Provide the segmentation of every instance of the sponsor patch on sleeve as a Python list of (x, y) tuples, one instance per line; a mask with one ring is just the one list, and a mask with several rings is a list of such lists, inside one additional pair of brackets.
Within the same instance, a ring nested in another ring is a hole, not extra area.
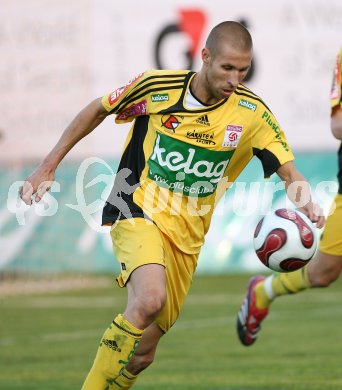
[(339, 57), (338, 55), (337, 60), (334, 69), (333, 79), (330, 96), (331, 100), (336, 100), (340, 98), (340, 93), (341, 77), (340, 68)]
[(117, 89), (110, 94), (109, 93), (108, 100), (108, 101), (111, 106), (115, 104), (119, 99), (122, 94), (131, 86), (137, 82), (144, 74), (145, 73), (142, 73), (137, 76), (136, 76), (132, 79), (124, 86)]
[(118, 120), (126, 120), (130, 117), (135, 117), (146, 114), (147, 102), (148, 101), (144, 100), (139, 102), (135, 103), (128, 107), (120, 113), (118, 115), (116, 118)]

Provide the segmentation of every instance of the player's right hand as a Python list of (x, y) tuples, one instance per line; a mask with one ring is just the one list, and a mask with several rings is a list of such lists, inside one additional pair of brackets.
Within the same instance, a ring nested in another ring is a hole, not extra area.
[(28, 205), (32, 205), (33, 201), (39, 202), (47, 191), (49, 191), (54, 181), (54, 172), (45, 172), (38, 168), (33, 174), (26, 179), (23, 185), (19, 190), (19, 197)]

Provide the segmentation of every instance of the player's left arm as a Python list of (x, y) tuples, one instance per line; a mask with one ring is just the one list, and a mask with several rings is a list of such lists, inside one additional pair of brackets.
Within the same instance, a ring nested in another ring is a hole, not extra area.
[(325, 218), (322, 210), (319, 205), (312, 202), (310, 186), (305, 178), (295, 167), (293, 161), (288, 161), (279, 167), (277, 171), (278, 175), (284, 183), (286, 190), (288, 198), (298, 207), (298, 209), (308, 216), (311, 221), (316, 223), (317, 228), (322, 228), (325, 223)]

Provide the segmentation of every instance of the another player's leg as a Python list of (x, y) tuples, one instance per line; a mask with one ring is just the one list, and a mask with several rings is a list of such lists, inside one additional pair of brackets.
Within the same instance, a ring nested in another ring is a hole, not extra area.
[(308, 288), (319, 287), (327, 287), (338, 278), (342, 270), (342, 256), (335, 256), (326, 254), (319, 251), (306, 267), (291, 273), (285, 273), (275, 274), (268, 277), (258, 276), (252, 278), (249, 284), (247, 293), (239, 312), (237, 321), (238, 333), (241, 343), (248, 346), (255, 342), (261, 328), (260, 324), (264, 320), (268, 313), (269, 307), (275, 298), (284, 295), (295, 294)]
[(289, 273), (284, 273), (274, 274), (266, 278), (262, 276), (257, 276), (252, 278), (249, 284), (247, 294), (238, 314), (237, 325), (239, 338), (242, 344), (249, 346), (255, 342), (261, 328), (260, 324), (264, 320), (268, 313), (269, 307), (275, 298), (284, 295), (295, 294), (306, 289), (316, 287), (327, 287), (338, 278), (342, 270), (342, 256), (333, 256), (318, 251), (314, 259), (311, 260), (307, 266), (299, 270)]
[(295, 294), (308, 288), (321, 287), (327, 287), (339, 277), (342, 269), (342, 256), (337, 256), (331, 255), (318, 251), (314, 258), (310, 262), (307, 266), (300, 270), (291, 273), (287, 273), (269, 276), (265, 281), (269, 280), (269, 286), (267, 289), (267, 284), (260, 284), (257, 294), (259, 301), (260, 307), (268, 307), (274, 298), (282, 295)]
[(242, 344), (249, 346), (254, 343), (260, 330), (260, 324), (268, 314), (269, 306), (274, 299), (279, 296), (297, 293), (313, 287), (327, 287), (338, 278), (342, 270), (342, 237), (340, 233), (342, 230), (342, 195), (338, 194), (335, 199), (335, 211), (328, 217), (320, 245), (319, 250), (315, 256), (305, 268), (289, 273), (285, 273), (275, 274), (268, 277), (254, 277), (249, 285), (247, 294), (239, 312), (237, 323), (239, 337)]
[(255, 290), (256, 286), (263, 282), (265, 279), (265, 277), (260, 275), (251, 278), (249, 282), (246, 294), (238, 314), (237, 319), (237, 328), (238, 336), (240, 340), (243, 345), (248, 346), (254, 343), (257, 337), (260, 330), (260, 324), (265, 317), (267, 316), (268, 312), (268, 308), (260, 308), (257, 306)]

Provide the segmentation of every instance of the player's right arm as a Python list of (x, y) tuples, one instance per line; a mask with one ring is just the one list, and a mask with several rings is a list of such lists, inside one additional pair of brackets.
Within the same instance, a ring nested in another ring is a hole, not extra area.
[(331, 117), (331, 130), (335, 138), (339, 140), (342, 140), (342, 106), (338, 106), (333, 109)]
[(25, 203), (29, 205), (32, 204), (32, 196), (35, 195), (34, 200), (39, 202), (54, 180), (55, 171), (59, 164), (68, 152), (83, 138), (93, 131), (105, 118), (109, 113), (103, 106), (100, 98), (94, 100), (81, 111), (78, 114), (72, 121), (64, 131), (58, 142), (37, 168), (25, 181), (20, 191), (20, 196)]
[[(65, 130), (55, 146), (35, 171), (26, 180), (20, 191), (20, 196), (26, 204), (31, 205), (33, 194), (35, 202), (39, 202), (54, 180), (55, 171), (59, 164), (65, 156), (79, 141), (90, 133), (104, 120), (107, 115), (123, 113), (127, 110), (123, 120), (119, 120), (118, 123), (123, 122), (132, 121), (135, 116), (146, 114), (146, 107), (142, 103), (143, 95), (141, 95), (141, 90), (146, 90), (146, 86), (140, 89), (140, 84), (151, 75), (151, 72), (144, 72), (135, 77), (125, 85), (100, 98), (94, 100), (79, 113)], [(135, 107), (136, 106), (141, 108), (141, 112)]]

